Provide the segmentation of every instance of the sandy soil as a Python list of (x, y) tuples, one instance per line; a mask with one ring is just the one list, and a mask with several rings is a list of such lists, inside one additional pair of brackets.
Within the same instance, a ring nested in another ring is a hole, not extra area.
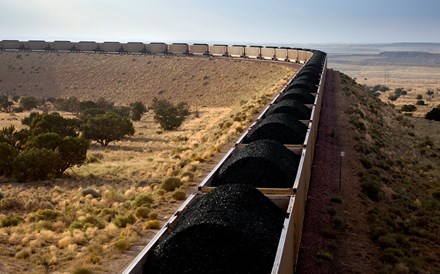
[(208, 58), (136, 55), (113, 55), (80, 53), (0, 52), (0, 93), (23, 95), (32, 95), (44, 98), (76, 96), (81, 100), (96, 100), (101, 97), (122, 104), (128, 104), (135, 101), (141, 101), (149, 105), (154, 97), (168, 99), (174, 102), (186, 101), (193, 106), (229, 106), (253, 93), (258, 89), (269, 89), (273, 80), (283, 78), (290, 68), (271, 63), (246, 61), (233, 59), (221, 59)]

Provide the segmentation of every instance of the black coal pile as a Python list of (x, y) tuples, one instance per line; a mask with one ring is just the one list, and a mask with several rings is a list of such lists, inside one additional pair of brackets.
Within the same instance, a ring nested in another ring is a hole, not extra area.
[(299, 101), (305, 104), (312, 104), (315, 102), (315, 98), (316, 97), (309, 93), (312, 91), (305, 88), (291, 88), (293, 89), (289, 89), (282, 93), (280, 95), (277, 99), (276, 102), (278, 102), (289, 99), (294, 99)]
[(284, 212), (251, 185), (227, 185), (219, 187), (198, 200), (179, 218), (169, 234), (164, 237), (152, 251), (144, 266), (143, 273), (156, 274), (199, 274), (203, 273), (222, 274), (230, 273), (235, 274), (266, 274), (270, 272), (274, 262), (276, 251), (284, 220)]
[(306, 88), (310, 90), (310, 92), (314, 93), (317, 92), (317, 87), (316, 85), (312, 83), (307, 80), (303, 79), (297, 79), (299, 80), (294, 80), (289, 86), (289, 88), (293, 88), (298, 87)]
[(307, 131), (307, 126), (303, 123), (298, 120), (294, 115), (287, 113), (275, 113), (265, 118), (257, 123), (250, 131), (246, 136), (243, 143), (250, 143), (259, 140), (268, 139), (272, 140), (276, 140), (284, 144), (303, 144), (304, 142)]
[(309, 120), (311, 117), (311, 109), (306, 106), (301, 102), (299, 100), (291, 99), (285, 99), (287, 100), (283, 100), (278, 103), (271, 105), (271, 107), (267, 110), (266, 115), (267, 116), (278, 113), (287, 113), (293, 115), (296, 119), (303, 120)]
[(279, 188), (285, 188), (292, 187), (296, 176), (298, 165), (301, 157), (289, 150), (277, 141), (269, 140), (261, 140), (252, 143), (247, 146), (235, 151), (225, 162), (220, 168), (211, 185), (216, 186), (226, 184), (249, 184), (256, 187)]

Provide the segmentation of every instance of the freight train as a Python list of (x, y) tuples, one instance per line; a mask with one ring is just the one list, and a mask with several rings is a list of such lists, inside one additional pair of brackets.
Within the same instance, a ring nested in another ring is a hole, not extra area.
[(62, 41), (47, 42), (38, 40), (23, 42), (16, 40), (2, 40), (0, 44), (0, 50), (13, 51), (42, 51), (157, 55), (202, 56), (225, 58), (241, 58), (300, 63), (302, 67), (238, 140), (200, 184), (197, 191), (189, 196), (149, 243), (125, 269), (123, 274), (154, 273), (233, 273), (290, 274), (294, 273), (300, 245), (305, 208), (324, 89), (327, 64), (327, 54), (321, 51), (297, 48), (262, 46), (189, 44), (181, 43), (168, 44), (131, 42), (127, 43), (82, 41), (78, 42)]
[[(327, 61), (326, 53), (319, 51), (311, 51), (309, 58), (298, 72), (272, 101), (200, 184), (197, 193), (191, 194), (150, 242), (126, 268), (123, 274), (150, 273), (267, 273), (290, 274), (294, 273), (301, 240), (303, 222), (308, 190), (325, 80)], [(220, 52), (232, 52), (227, 46)]]
[(2, 40), (0, 43), (0, 50), (27, 51), (82, 52), (132, 54), (178, 55), (226, 57), (285, 61), (289, 62), (304, 63), (312, 57), (313, 50), (298, 48), (283, 47), (265, 46), (226, 45), (218, 44), (211, 45), (205, 44), (197, 44), (177, 43), (167, 44), (160, 42), (145, 43), (139, 42), (130, 42), (126, 43), (114, 42), (107, 42), (81, 41), (77, 42), (65, 41), (57, 41), (49, 42), (41, 40), (20, 41), (18, 40)]

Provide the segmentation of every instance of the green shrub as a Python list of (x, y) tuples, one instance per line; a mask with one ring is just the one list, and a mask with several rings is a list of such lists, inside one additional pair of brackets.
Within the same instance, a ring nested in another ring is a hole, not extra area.
[(149, 207), (153, 202), (153, 198), (150, 195), (146, 194), (140, 194), (136, 196), (133, 201), (132, 204), (133, 207), (138, 207), (145, 206), (145, 205)]
[(151, 212), (148, 214), (148, 218), (152, 219), (156, 219), (158, 217), (158, 213), (156, 212)]
[(399, 263), (404, 254), (401, 249), (395, 248), (386, 248), (386, 249), (382, 251), (382, 253), (380, 257), (380, 260), (385, 263), (387, 263), (393, 265)]
[(119, 216), (115, 218), (114, 223), (117, 227), (121, 228), (125, 228), (128, 224), (134, 224), (136, 220), (135, 221), (135, 217), (131, 214), (130, 214), (126, 216)]
[(423, 98), (423, 95), (422, 94), (418, 94), (416, 97), (416, 99), (420, 99), (419, 100)]
[(425, 105), (425, 102), (422, 100), (418, 100), (416, 103), (416, 105)]
[(123, 252), (124, 252), (130, 248), (130, 243), (127, 239), (123, 238), (121, 238), (117, 240), (113, 245), (118, 251)]
[(325, 261), (329, 261), (333, 260), (333, 256), (330, 252), (326, 251), (318, 251), (316, 255), (318, 259), (324, 260)]
[(60, 154), (54, 151), (44, 148), (28, 148), (16, 157), (13, 163), (13, 174), (16, 179), (21, 182), (28, 180), (43, 180), (57, 173), (57, 167), (60, 162)]
[(38, 100), (33, 96), (24, 96), (20, 99), (19, 103), (21, 108), (22, 108), (25, 110), (29, 110), (33, 108), (37, 107), (38, 103)]
[(436, 107), (438, 108), (434, 108), (425, 115), (425, 119), (431, 120), (440, 121), (440, 108)]
[(362, 157), (361, 159), (360, 157), (360, 161), (363, 167), (367, 169), (369, 169), (373, 167), (373, 163), (372, 160), (366, 157)]
[(92, 274), (94, 273), (90, 270), (86, 268), (82, 267), (78, 267), (78, 268), (73, 269), (72, 274)]
[(375, 175), (369, 173), (365, 173), (361, 179), (361, 187), (363, 192), (373, 201), (378, 201), (379, 199), (379, 195), (381, 187), (381, 181), (379, 177)]
[(160, 221), (156, 220), (150, 220), (146, 222), (143, 225), (143, 229), (159, 229), (161, 225), (160, 226)]
[(117, 214), (117, 210), (112, 208), (103, 208), (99, 214), (102, 218), (104, 220), (108, 222), (110, 222)]
[(92, 195), (93, 198), (100, 198), (101, 196), (101, 194), (97, 191), (95, 189), (89, 188), (85, 188), (87, 189), (82, 190), (81, 195), (82, 193), (82, 196)]
[[(12, 174), (13, 172), (13, 166), (12, 164), (14, 160), (17, 156), (18, 155), (18, 151), (11, 145), (5, 142), (0, 142), (0, 176), (4, 175), (8, 176)], [(1, 136), (0, 139), (1, 141)]]
[(393, 248), (397, 247), (397, 244), (394, 234), (388, 233), (387, 235), (381, 236), (377, 239), (377, 243), (382, 249), (389, 248)]
[(17, 210), (23, 208), (23, 204), (19, 199), (15, 198), (4, 198), (0, 200), (0, 209), (3, 210)]
[(148, 207), (138, 207), (135, 211), (134, 216), (139, 219), (142, 219), (147, 218), (150, 212), (150, 208)]
[(11, 215), (12, 216), (7, 216), (4, 218), (0, 220), (0, 227), (4, 227), (17, 226), (18, 224), (23, 222), (24, 220), (23, 218), (19, 216)]
[(104, 224), (100, 222), (97, 218), (92, 216), (88, 216), (83, 220), (76, 220), (71, 223), (69, 227), (69, 230), (72, 231), (76, 229), (82, 230), (84, 231), (88, 228), (93, 227), (104, 228)]
[(54, 210), (50, 209), (44, 209), (34, 212), (31, 216), (31, 220), (34, 221), (44, 220), (49, 221), (56, 221), (60, 213)]
[(408, 112), (413, 112), (417, 110), (416, 106), (412, 105), (404, 105), (401, 107), (401, 111)]
[(162, 188), (163, 189), (169, 192), (174, 190), (182, 185), (182, 183), (180, 179), (175, 177), (172, 177), (168, 178), (163, 182), (161, 186)]
[(179, 200), (184, 200), (186, 197), (186, 191), (185, 191), (181, 189), (177, 189), (173, 192), (172, 196), (174, 199)]
[(189, 114), (189, 107), (187, 103), (183, 102), (180, 103), (176, 106), (170, 102), (166, 100), (159, 100), (156, 98), (154, 98), (151, 108), (154, 112), (154, 117), (155, 121), (159, 123), (161, 127), (165, 130), (172, 130), (178, 128)]

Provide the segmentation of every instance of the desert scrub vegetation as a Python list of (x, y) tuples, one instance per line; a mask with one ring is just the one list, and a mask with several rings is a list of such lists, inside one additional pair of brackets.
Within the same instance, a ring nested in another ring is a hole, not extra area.
[(437, 234), (440, 221), (437, 217), (440, 212), (440, 204), (433, 194), (437, 191), (440, 178), (440, 170), (438, 165), (434, 165), (439, 149), (438, 144), (421, 132), (414, 132), (414, 122), (423, 122), (423, 120), (411, 121), (392, 109), (392, 107), (383, 103), (367, 89), (357, 84), (347, 76), (342, 75), (345, 95), (353, 98), (353, 105), (349, 107), (346, 112), (349, 116), (352, 129), (355, 133), (356, 147), (361, 156), (359, 160), (363, 168), (358, 174), (364, 198), (364, 202), (369, 208), (367, 221), (370, 226), (370, 239), (379, 247), (381, 264), (378, 270), (382, 273), (390, 273), (403, 268), (407, 273), (428, 272), (437, 272), (440, 268), (440, 239)]
[[(200, 88), (185, 78), (178, 83), (189, 82), (178, 89), (167, 86), (159, 87), (168, 81), (154, 79), (154, 75), (148, 76), (148, 81), (157, 88), (148, 87), (148, 95), (143, 89), (131, 94), (135, 89), (115, 92), (98, 84), (109, 80), (97, 79), (99, 83), (67, 84), (59, 85), (67, 88), (66, 99), (75, 96), (86, 111), (58, 110), (62, 117), (79, 119), (104, 114), (107, 110), (91, 110), (99, 102), (100, 109), (110, 109), (113, 101), (119, 105), (128, 105), (134, 100), (150, 104), (153, 98), (168, 99), (175, 105), (184, 100), (193, 103), (198, 111), (191, 111), (180, 127), (171, 131), (163, 130), (155, 120), (153, 111), (144, 112), (139, 121), (131, 119), (135, 132), (132, 136), (111, 142), (106, 148), (92, 141), (87, 154), (99, 160), (67, 169), (62, 177), (50, 178), (42, 181), (18, 184), (12, 179), (0, 176), (0, 192), (4, 195), (0, 202), (0, 220), (9, 215), (24, 218), (19, 224), (0, 228), (0, 249), (6, 250), (8, 255), (1, 253), (0, 258), (4, 264), (15, 267), (13, 272), (47, 272), (85, 270), (97, 273), (119, 272), (131, 258), (131, 252), (122, 251), (115, 259), (115, 243), (121, 239), (127, 240), (130, 250), (133, 245), (145, 245), (178, 207), (183, 194), (187, 195), (196, 186), (196, 182), (205, 174), (204, 166), (216, 153), (225, 151), (224, 145), (236, 139), (241, 128), (247, 128), (249, 122), (287, 81), (292, 72), (284, 67), (270, 67), (266, 73), (259, 73), (264, 68), (260, 64), (250, 66), (246, 69), (238, 68), (248, 63), (228, 61), (224, 64), (218, 60), (204, 61), (196, 59), (199, 67), (188, 74), (194, 75), (194, 82), (198, 76), (196, 72), (207, 64), (214, 67), (205, 69), (210, 84)], [(0, 113), (0, 120), (3, 126), (15, 125), (17, 131), (28, 127), (20, 123), (30, 112)], [(162, 183), (168, 178), (178, 178), (182, 185), (171, 191), (163, 190)], [(179, 73), (187, 74), (181, 66), (187, 59), (182, 59), (169, 67), (180, 71), (165, 74), (179, 78)], [(167, 64), (159, 65), (174, 58), (167, 59), (152, 57), (149, 65), (161, 69)], [(58, 214), (51, 218), (36, 217), (35, 213), (48, 209)], [(246, 72), (245, 81), (231, 75), (238, 70)], [(118, 108), (117, 113), (127, 115), (127, 109)], [(118, 66), (118, 70), (131, 69), (132, 63), (130, 56), (130, 67)], [(91, 87), (98, 85), (95, 89), (84, 91), (86, 85)], [(217, 79), (221, 86), (209, 79)], [(76, 100), (72, 99), (70, 103), (74, 106)], [(43, 76), (45, 70), (41, 70), (39, 75)], [(175, 96), (169, 98), (171, 90)], [(143, 194), (153, 200), (144, 199)], [(90, 74), (90, 66), (85, 73)], [(162, 95), (157, 93), (163, 88)], [(74, 85), (78, 89), (70, 90)], [(107, 100), (98, 100), (102, 96)]]

